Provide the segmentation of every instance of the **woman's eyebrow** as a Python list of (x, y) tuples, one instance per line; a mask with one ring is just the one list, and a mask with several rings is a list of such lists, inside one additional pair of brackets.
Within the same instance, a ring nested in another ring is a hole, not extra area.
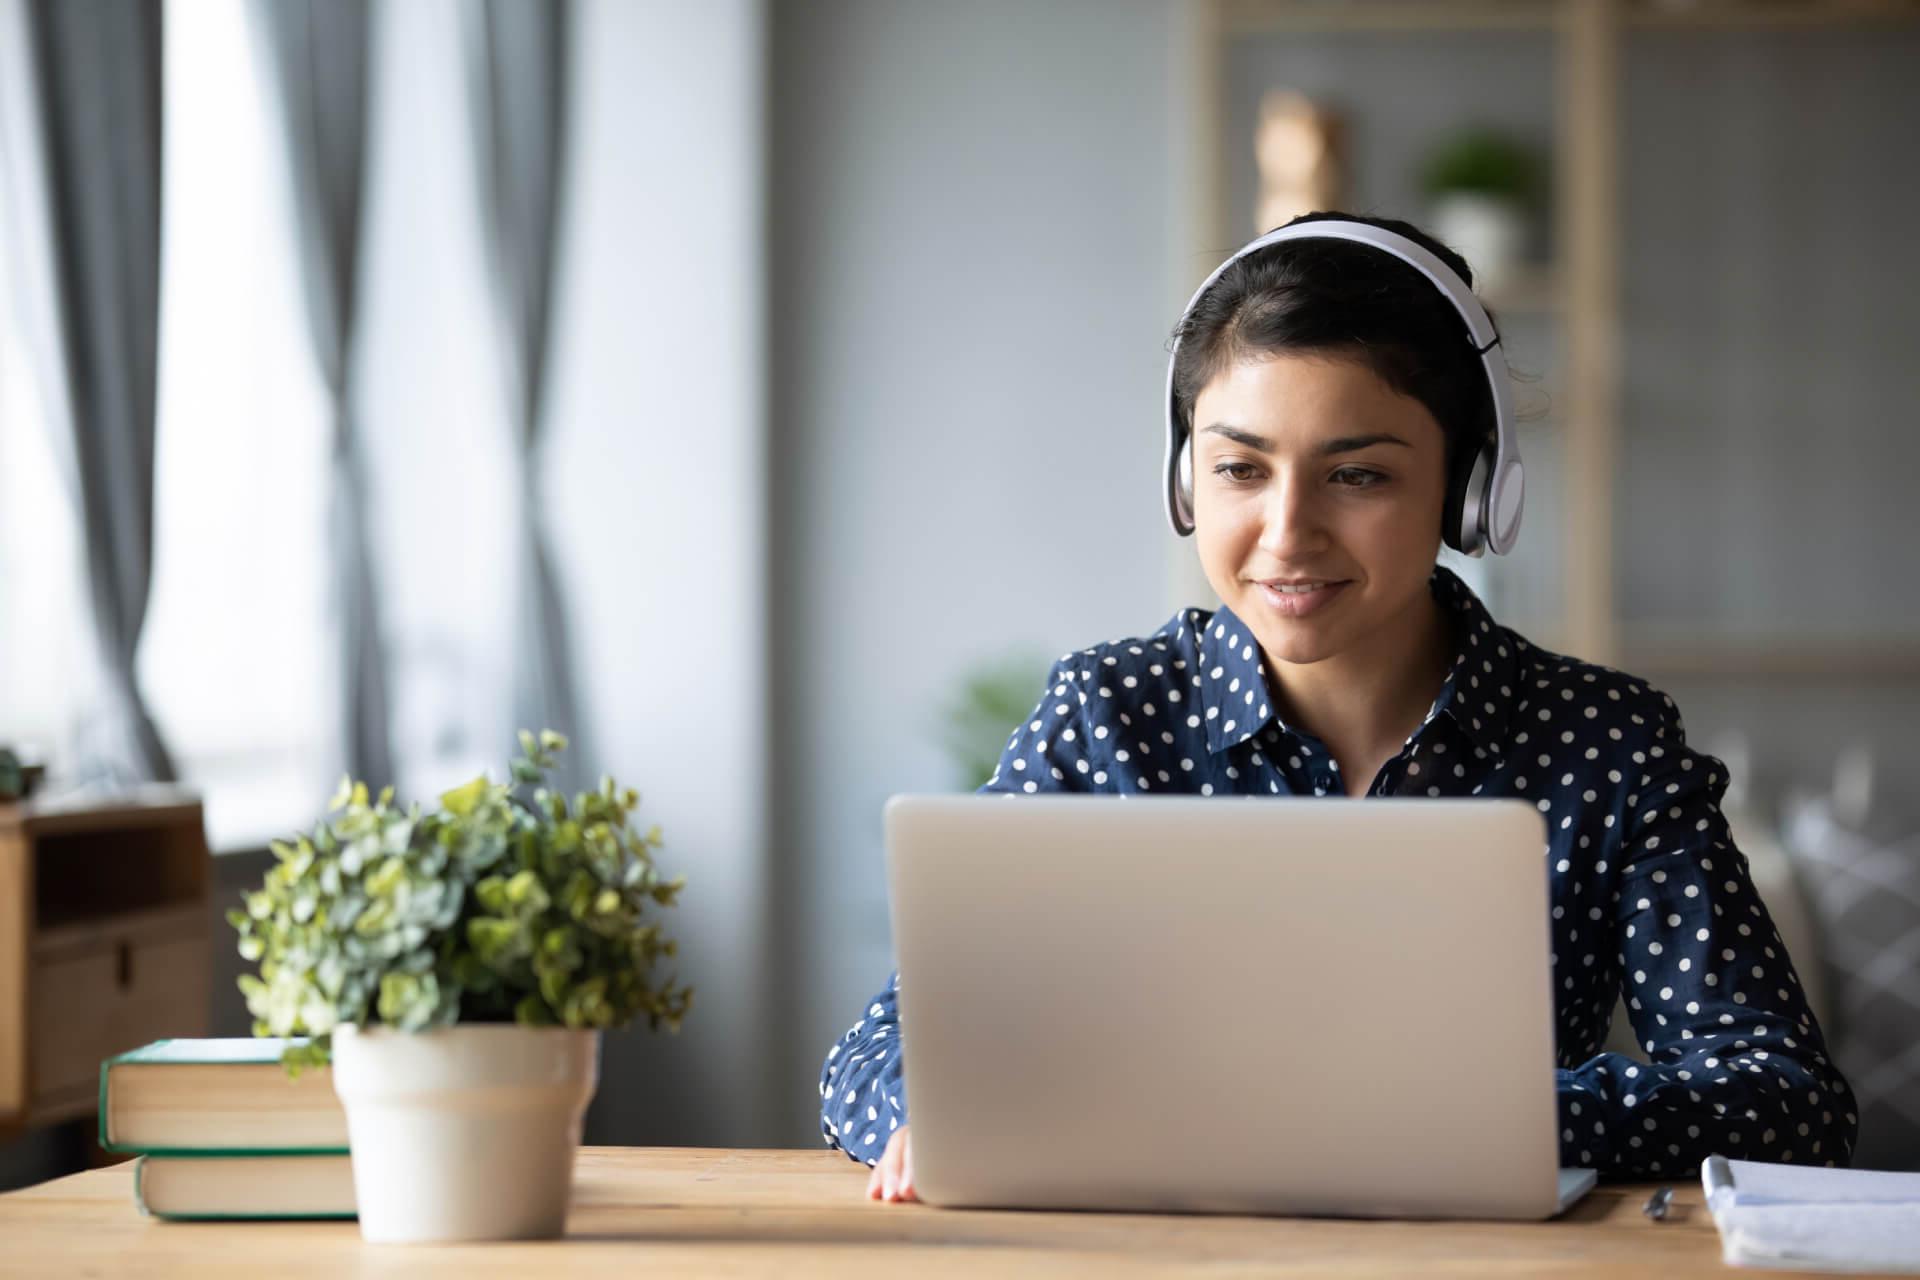
[[(1366, 435), (1333, 438), (1321, 443), (1315, 452), (1321, 457), (1358, 451), (1377, 444), (1394, 444), (1411, 448), (1410, 443), (1392, 434), (1378, 433)], [(1204, 428), (1203, 433), (1219, 434), (1237, 443), (1264, 453), (1275, 452), (1273, 441), (1264, 436), (1225, 424), (1217, 423)]]

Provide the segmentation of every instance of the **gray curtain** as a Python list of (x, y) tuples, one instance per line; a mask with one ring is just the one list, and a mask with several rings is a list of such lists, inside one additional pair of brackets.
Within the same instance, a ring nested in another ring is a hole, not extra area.
[(4, 63), (5, 169), (0, 175), (17, 228), (15, 270), (49, 420), (63, 443), (78, 496), (105, 704), (86, 717), (78, 772), (118, 782), (173, 779), (174, 764), (147, 710), (134, 667), (151, 585), (161, 190), (161, 7), (144, 0), (10, 0), (0, 38), (14, 42)]
[(341, 613), (343, 653), (344, 743), (348, 771), (376, 788), (394, 782), (385, 665), (369, 532), (366, 450), (355, 422), (357, 307), (369, 68), (369, 15), (366, 0), (252, 0), (278, 102), (290, 174), (307, 314), (314, 357), (331, 400), (333, 420), (331, 531), (335, 594)]
[(521, 486), (514, 710), (520, 728), (555, 728), (573, 739), (562, 774), (567, 785), (581, 785), (592, 757), (574, 688), (564, 606), (540, 519), (539, 484), (546, 397), (553, 267), (565, 154), (569, 12), (567, 1), (469, 0), (463, 10), (483, 228)]

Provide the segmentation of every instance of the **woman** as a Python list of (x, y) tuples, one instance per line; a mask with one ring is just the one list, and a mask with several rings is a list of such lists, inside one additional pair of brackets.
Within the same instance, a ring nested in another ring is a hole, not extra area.
[[(1203, 286), (1176, 330), (1169, 380), (1169, 513), (1178, 532), (1191, 533), (1220, 610), (1183, 609), (1153, 634), (1062, 655), (1030, 720), (1015, 730), (985, 791), (1517, 797), (1534, 802), (1547, 820), (1562, 1166), (1594, 1166), (1611, 1179), (1690, 1176), (1708, 1153), (1769, 1161), (1846, 1165), (1858, 1131), (1851, 1090), (1828, 1054), (1788, 956), (1717, 806), (1728, 782), (1723, 762), (1689, 748), (1675, 703), (1641, 679), (1544, 650), (1494, 621), (1470, 588), (1435, 560), (1442, 541), (1470, 554), (1508, 550), (1519, 519), (1519, 475), (1491, 320), (1470, 296), (1471, 271), (1460, 257), (1404, 222), (1311, 213), (1240, 251)], [(871, 1167), (870, 1198), (914, 1199), (896, 975), (828, 1054), (820, 1083), (825, 1140)], [(1620, 991), (1649, 1062), (1600, 1051)]]

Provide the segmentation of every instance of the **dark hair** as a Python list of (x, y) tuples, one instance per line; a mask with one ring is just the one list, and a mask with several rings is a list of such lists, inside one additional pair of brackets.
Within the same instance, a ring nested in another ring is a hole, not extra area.
[[(1196, 397), (1212, 378), (1236, 360), (1285, 353), (1316, 353), (1357, 361), (1396, 391), (1423, 403), (1445, 432), (1448, 476), (1494, 431), (1493, 407), (1482, 361), (1457, 310), (1415, 267), (1374, 247), (1339, 239), (1290, 240), (1249, 254), (1231, 265), (1187, 314), (1172, 335), (1179, 345), (1173, 373), (1175, 405), (1190, 438)], [(1471, 286), (1472, 272), (1461, 255), (1405, 221), (1322, 211), (1296, 216), (1286, 226), (1329, 219), (1363, 222), (1404, 235), (1435, 254)]]

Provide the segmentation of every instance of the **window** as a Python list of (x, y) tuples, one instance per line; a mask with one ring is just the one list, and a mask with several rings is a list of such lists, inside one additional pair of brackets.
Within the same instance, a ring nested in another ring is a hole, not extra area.
[[(0, 742), (26, 751), (57, 768), (71, 762), (95, 670), (85, 568), (69, 448), (54, 436), (43, 416), (30, 349), (9, 276), (7, 254), (0, 251)], [(0, 223), (0, 247), (11, 229)], [(8, 214), (0, 200), (0, 220)]]
[[(271, 75), (244, 0), (203, 0), (171, 8), (165, 25), (164, 178), (153, 582), (137, 667), (149, 707), (185, 782), (202, 791), (215, 850), (247, 849), (311, 824), (342, 770), (339, 618), (331, 577), (332, 406), (315, 370)], [(518, 484), (485, 288), (457, 10), (448, 2), (376, 8), (362, 242), (357, 422), (372, 459), (366, 465), (398, 788), (403, 797), (426, 797), (504, 759), (510, 745)], [(93, 669), (86, 565), (63, 445), (40, 418), (21, 324), (0, 312), (0, 740), (40, 746), (56, 774), (74, 779)]]
[(339, 771), (336, 638), (326, 576), (330, 438), (327, 402), (311, 360), (276, 120), (242, 0), (201, 0), (169, 8), (165, 32), (165, 162), (154, 579), (139, 665), (145, 696), (185, 780), (204, 791), (210, 840), (216, 849), (256, 847), (268, 838), (310, 824)]

